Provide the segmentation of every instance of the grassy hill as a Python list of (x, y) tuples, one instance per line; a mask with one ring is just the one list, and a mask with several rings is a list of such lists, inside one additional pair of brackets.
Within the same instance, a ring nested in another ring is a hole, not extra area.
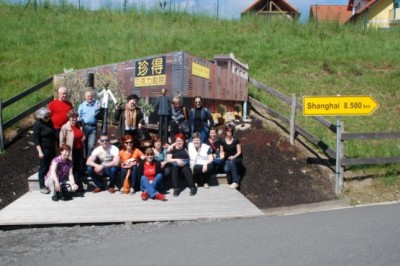
[[(77, 69), (106, 64), (157, 54), (183, 50), (204, 58), (212, 59), (215, 54), (224, 54), (232, 52), (239, 60), (249, 65), (251, 77), (267, 85), (288, 95), (295, 93), (300, 97), (304, 95), (372, 95), (380, 104), (380, 108), (370, 117), (343, 117), (346, 132), (399, 132), (400, 98), (400, 30), (365, 31), (358, 25), (340, 26), (336, 24), (302, 24), (286, 21), (268, 21), (264, 19), (251, 17), (235, 21), (219, 20), (205, 16), (168, 12), (146, 11), (133, 9), (123, 13), (106, 10), (94, 11), (80, 10), (66, 6), (42, 6), (36, 11), (30, 8), (0, 4), (0, 96), (4, 101), (45, 79), (70, 68)], [(395, 140), (368, 142), (353, 142), (347, 146), (346, 155), (354, 157), (400, 156), (400, 140)], [(318, 127), (308, 118), (303, 118), (300, 114), (299, 120), (311, 131), (334, 147), (335, 136)], [(283, 112), (288, 113), (290, 108), (282, 106), (257, 89), (251, 87), (250, 91), (252, 95)], [(4, 113), (6, 119), (19, 109), (44, 98), (51, 92), (47, 91), (32, 96), (26, 101)]]

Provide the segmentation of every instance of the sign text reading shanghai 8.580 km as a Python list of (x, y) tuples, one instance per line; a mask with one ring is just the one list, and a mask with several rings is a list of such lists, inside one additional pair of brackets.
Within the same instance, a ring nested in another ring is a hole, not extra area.
[(348, 116), (371, 115), (380, 105), (370, 96), (339, 96), (303, 96), (303, 115), (308, 116)]

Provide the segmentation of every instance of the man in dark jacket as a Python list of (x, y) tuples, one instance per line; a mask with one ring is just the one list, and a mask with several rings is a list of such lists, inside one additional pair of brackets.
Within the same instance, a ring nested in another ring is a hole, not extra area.
[(167, 90), (164, 87), (161, 91), (161, 95), (158, 97), (156, 102), (154, 106), (154, 110), (158, 109), (159, 125), (159, 136), (162, 140), (164, 144), (168, 142), (168, 129), (172, 102), (170, 97), (166, 95)]

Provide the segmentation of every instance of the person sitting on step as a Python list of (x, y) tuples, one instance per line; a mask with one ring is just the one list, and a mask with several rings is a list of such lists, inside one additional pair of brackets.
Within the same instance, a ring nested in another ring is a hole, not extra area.
[(230, 125), (226, 125), (225, 130), (225, 137), (222, 141), (221, 150), (224, 154), (225, 159), (225, 163), (224, 170), (231, 179), (232, 182), (229, 188), (236, 189), (239, 187), (241, 178), (239, 170), (243, 168), (242, 159), (243, 155), (242, 154), (241, 145), (239, 139), (236, 137), (234, 137), (234, 126)]
[(108, 189), (110, 193), (115, 193), (115, 183), (116, 183), (119, 170), (120, 161), (119, 150), (116, 146), (110, 144), (109, 138), (107, 134), (101, 134), (99, 141), (100, 146), (99, 146), (93, 150), (86, 163), (87, 167), (87, 172), (92, 179), (96, 187), (94, 188), (93, 193), (97, 193), (105, 190), (105, 185), (101, 177), (109, 177), (109, 189)]
[(141, 199), (146, 201), (148, 198), (157, 199), (161, 201), (166, 201), (165, 195), (160, 192), (163, 188), (163, 171), (161, 167), (161, 163), (154, 160), (154, 152), (152, 148), (147, 148), (145, 151), (145, 160), (139, 162), (138, 171), (138, 176), (140, 176), (141, 184), (141, 192), (142, 190)]
[[(135, 186), (137, 178), (137, 166), (140, 160), (146, 159), (143, 153), (139, 148), (140, 142), (138, 139), (133, 139), (131, 135), (125, 135), (122, 139), (122, 143), (124, 146), (119, 153), (121, 164), (121, 184), (123, 184), (125, 178), (130, 178), (130, 190), (129, 194), (133, 195), (135, 192)], [(122, 193), (122, 188), (121, 191)]]
[(71, 159), (68, 158), (71, 152), (71, 146), (63, 143), (60, 147), (60, 155), (54, 158), (51, 163), (50, 169), (45, 177), (45, 185), (51, 192), (53, 202), (54, 201), (63, 200), (68, 200), (72, 198), (70, 193), (75, 192), (78, 188), (73, 175), (73, 164)]
[(186, 180), (188, 185), (190, 189), (190, 195), (192, 196), (197, 193), (197, 189), (194, 183), (193, 178), (192, 172), (190, 168), (189, 161), (190, 157), (188, 152), (185, 148), (185, 135), (182, 133), (178, 133), (175, 137), (176, 140), (174, 144), (170, 146), (172, 148), (168, 152), (167, 156), (167, 160), (172, 166), (172, 185), (174, 190), (173, 195), (174, 197), (178, 197), (180, 192), (178, 188), (178, 178), (179, 174), (182, 174)]
[(199, 187), (204, 186), (207, 190), (209, 187), (209, 181), (213, 168), (213, 158), (212, 151), (209, 145), (205, 144), (206, 143), (201, 143), (201, 134), (196, 132), (192, 134), (192, 141), (188, 145), (188, 150), (190, 158), (190, 167), (192, 170), (194, 179), (197, 183)]

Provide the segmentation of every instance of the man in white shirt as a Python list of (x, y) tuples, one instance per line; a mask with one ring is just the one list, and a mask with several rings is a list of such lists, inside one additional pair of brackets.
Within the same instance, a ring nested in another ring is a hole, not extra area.
[(111, 194), (115, 192), (115, 184), (117, 180), (119, 169), (120, 164), (119, 149), (115, 146), (110, 144), (108, 135), (102, 134), (100, 137), (99, 142), (100, 146), (99, 146), (93, 150), (86, 163), (87, 167), (87, 171), (89, 175), (92, 179), (96, 187), (94, 188), (93, 193), (97, 193), (105, 190), (105, 185), (103, 181), (102, 182), (102, 177), (109, 177), (109, 186), (108, 190)]

